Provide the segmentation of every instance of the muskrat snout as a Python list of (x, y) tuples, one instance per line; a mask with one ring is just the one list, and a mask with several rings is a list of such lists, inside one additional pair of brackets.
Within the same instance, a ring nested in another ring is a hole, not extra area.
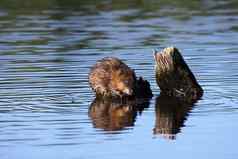
[(133, 95), (133, 90), (132, 89), (126, 88), (123, 92), (128, 95), (130, 96)]
[(133, 90), (129, 88), (126, 88), (122, 90), (115, 89), (117, 90), (113, 90), (113, 94), (115, 95), (119, 95), (121, 98), (123, 95), (128, 96), (132, 96), (133, 94)]

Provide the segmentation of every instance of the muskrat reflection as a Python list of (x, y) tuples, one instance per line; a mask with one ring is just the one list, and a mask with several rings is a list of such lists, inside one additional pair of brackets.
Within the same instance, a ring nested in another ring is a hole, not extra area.
[(156, 108), (155, 106), (156, 114), (156, 121), (154, 130), (154, 134), (159, 134), (168, 139), (172, 139), (172, 140), (176, 138), (176, 134), (180, 132), (181, 127), (183, 127), (190, 110), (191, 110), (195, 101), (191, 102), (188, 102), (180, 100), (178, 98), (166, 96), (167, 95), (161, 95), (156, 98)]
[(141, 113), (144, 109), (145, 108), (149, 106), (149, 101), (147, 100), (140, 101), (136, 100), (127, 100), (123, 101), (119, 100), (112, 100), (98, 99), (96, 98), (92, 103), (89, 109), (89, 115), (95, 128), (100, 128), (106, 131), (114, 131), (121, 130), (126, 127), (130, 127), (135, 125), (134, 124), (137, 114), (137, 112)]

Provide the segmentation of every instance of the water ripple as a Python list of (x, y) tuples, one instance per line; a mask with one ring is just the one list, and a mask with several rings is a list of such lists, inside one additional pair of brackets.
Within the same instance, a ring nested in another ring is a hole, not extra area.
[[(31, 148), (57, 150), (57, 154), (62, 154), (61, 150), (71, 145), (72, 155), (80, 153), (89, 158), (83, 149), (92, 150), (96, 157), (107, 158), (104, 154), (112, 145), (111, 156), (144, 157), (157, 153), (158, 147), (162, 156), (182, 157), (173, 145), (180, 144), (180, 150), (190, 158), (194, 156), (195, 149), (200, 151), (196, 158), (204, 158), (203, 154), (211, 154), (204, 147), (204, 143), (213, 148), (214, 158), (226, 158), (230, 151), (234, 157), (237, 154), (233, 147), (229, 145), (238, 129), (236, 122), (238, 106), (237, 96), (238, 92), (238, 26), (234, 23), (238, 20), (237, 4), (235, 0), (222, 1), (157, 1), (140, 1), (131, 0), (122, 3), (118, 1), (59, 1), (14, 1), (10, 3), (3, 0), (0, 4), (0, 126), (0, 138), (1, 154), (13, 156), (12, 158), (22, 158), (24, 147)], [(91, 90), (88, 83), (88, 73), (92, 65), (98, 60), (106, 56), (115, 56), (120, 58), (136, 71), (137, 76), (142, 76), (150, 82), (154, 95), (153, 99), (132, 109), (133, 104), (121, 105), (110, 103), (103, 104), (94, 101), (94, 94)], [(159, 89), (155, 80), (153, 55), (151, 50), (157, 48), (158, 50), (173, 44), (179, 48), (205, 92), (201, 100), (191, 105), (184, 105), (176, 101), (162, 101), (159, 96)], [(157, 135), (167, 139), (176, 139), (175, 143), (153, 140)], [(229, 152), (221, 153), (225, 148), (212, 144), (217, 142), (224, 143), (220, 145), (230, 148)], [(171, 149), (176, 150), (174, 154), (179, 156), (170, 156)], [(112, 112), (123, 111), (117, 116)], [(138, 151), (147, 156), (136, 155)], [(135, 150), (130, 149), (132, 156), (128, 153), (130, 146)], [(233, 134), (222, 130), (232, 130)], [(190, 149), (192, 140), (193, 151)], [(79, 158), (72, 156), (66, 158)]]

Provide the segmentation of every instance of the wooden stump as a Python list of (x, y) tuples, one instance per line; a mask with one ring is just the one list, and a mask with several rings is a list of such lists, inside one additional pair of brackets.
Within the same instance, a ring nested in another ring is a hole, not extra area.
[(203, 90), (196, 80), (195, 77), (184, 60), (181, 54), (176, 47), (168, 47), (163, 50), (159, 53), (155, 51), (154, 53), (154, 57), (156, 62), (156, 80), (159, 87), (160, 87), (161, 93), (171, 96), (178, 97), (188, 101), (195, 100), (199, 99), (203, 94)]

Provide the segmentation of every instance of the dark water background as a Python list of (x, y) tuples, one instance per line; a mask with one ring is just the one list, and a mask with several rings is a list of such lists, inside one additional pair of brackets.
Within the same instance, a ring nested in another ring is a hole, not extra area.
[[(98, 158), (102, 159), (143, 158), (202, 158), (233, 159), (237, 158), (238, 108), (238, 2), (234, 0), (135, 0), (33, 0), (0, 0), (0, 155), (0, 159), (25, 158), (75, 158), (79, 159)], [(106, 56), (115, 56), (122, 59), (140, 75), (150, 81), (155, 96), (138, 110), (134, 110), (130, 103), (118, 110), (113, 110), (113, 103), (101, 103), (93, 102), (94, 96), (88, 84), (87, 76), (90, 68), (97, 60)], [(159, 90), (155, 82), (154, 73), (154, 63), (151, 49), (157, 48), (161, 49), (173, 45), (180, 49), (187, 62), (205, 91), (204, 98), (193, 105), (187, 106), (159, 97)], [(113, 116), (113, 111), (118, 111), (121, 116)], [(100, 107), (93, 107), (96, 103)]]

